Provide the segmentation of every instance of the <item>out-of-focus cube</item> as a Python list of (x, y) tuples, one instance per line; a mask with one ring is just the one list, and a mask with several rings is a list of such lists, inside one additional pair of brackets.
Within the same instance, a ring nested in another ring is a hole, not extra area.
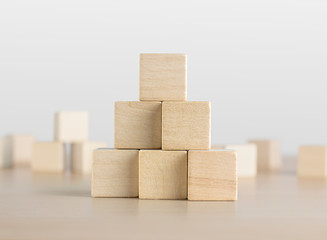
[(23, 167), (30, 166), (32, 156), (33, 146), (35, 141), (35, 137), (31, 135), (9, 135), (4, 138), (4, 147), (6, 162), (11, 162), (16, 167)]
[(88, 141), (88, 142), (73, 143), (71, 149), (71, 169), (73, 173), (86, 174), (91, 174), (92, 167), (93, 153), (94, 150), (99, 148), (103, 148), (107, 147), (107, 143), (103, 142), (92, 142)]
[(55, 140), (68, 143), (75, 142), (87, 141), (88, 139), (88, 112), (80, 111), (60, 111), (55, 114)]
[(297, 163), (297, 173), (298, 177), (317, 178), (326, 178), (327, 176), (327, 147), (325, 146), (301, 146), (299, 149)]
[(33, 149), (32, 162), (32, 171), (37, 172), (64, 172), (64, 167), (65, 157), (66, 153), (64, 144), (61, 142), (35, 142), (34, 145)]
[(212, 149), (228, 149), (233, 150), (237, 152), (238, 159), (237, 166), (237, 173), (238, 177), (253, 177), (257, 175), (257, 148), (256, 144), (249, 143), (247, 144), (234, 144), (220, 145), (212, 146)]
[(249, 143), (253, 143), (257, 145), (257, 150), (258, 156), (257, 160), (258, 166), (258, 171), (278, 171), (281, 167), (282, 161), (280, 149), (280, 142), (276, 140), (250, 140)]

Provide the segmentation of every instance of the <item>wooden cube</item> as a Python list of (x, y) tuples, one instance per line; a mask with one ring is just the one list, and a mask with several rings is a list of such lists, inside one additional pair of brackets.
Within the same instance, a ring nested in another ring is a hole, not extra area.
[(98, 149), (94, 151), (94, 157), (92, 169), (92, 197), (137, 197), (139, 193), (139, 162), (139, 150), (128, 150), (106, 149)]
[(161, 114), (161, 102), (115, 102), (115, 139), (114, 144), (115, 148), (120, 149), (161, 149), (161, 123), (162, 119)]
[(25, 167), (30, 165), (32, 156), (33, 147), (35, 140), (34, 136), (30, 135), (9, 135), (4, 138), (4, 144), (5, 148), (4, 149), (6, 157), (6, 162), (12, 162), (15, 167)]
[(187, 93), (186, 86), (186, 54), (140, 54), (140, 101), (164, 101), (168, 100), (179, 101), (185, 101)]
[(237, 175), (236, 171), (237, 167), (237, 155), (235, 151), (231, 150), (211, 150), (207, 151), (195, 150), (191, 150), (188, 154), (188, 200), (237, 200)]
[(162, 150), (188, 150), (209, 149), (210, 147), (210, 102), (162, 102)]
[(61, 142), (35, 142), (34, 145), (33, 149), (32, 162), (31, 167), (32, 165), (32, 171), (39, 172), (63, 172), (65, 169), (64, 165), (65, 161), (65, 157), (66, 153), (64, 144)]
[(72, 142), (77, 142), (86, 141), (88, 138), (88, 112), (78, 111), (60, 111), (62, 112), (57, 112), (55, 115), (55, 140), (69, 143)]
[(187, 199), (187, 151), (173, 151), (151, 150), (141, 150), (139, 158), (139, 199)]
[(327, 176), (327, 147), (325, 146), (301, 146), (299, 149), (297, 164), (297, 174), (299, 177), (318, 178), (326, 178)]
[(6, 151), (7, 148), (5, 139), (4, 138), (0, 138), (0, 169), (11, 168), (13, 165), (12, 159), (9, 155), (8, 157), (9, 151)]
[(253, 177), (257, 175), (257, 148), (256, 144), (253, 144), (249, 143), (247, 144), (230, 144), (217, 146), (213, 146), (212, 149), (228, 149), (233, 150), (237, 152), (238, 159), (237, 166), (237, 173), (238, 177)]
[(71, 149), (71, 169), (73, 173), (86, 174), (91, 174), (92, 169), (93, 151), (96, 149), (101, 148), (105, 148), (107, 147), (107, 143), (103, 142), (91, 142), (87, 142), (73, 143)]
[(258, 156), (257, 154), (258, 171), (276, 171), (280, 169), (282, 163), (280, 149), (280, 145), (279, 141), (275, 140), (250, 140), (249, 142), (257, 145), (257, 150)]

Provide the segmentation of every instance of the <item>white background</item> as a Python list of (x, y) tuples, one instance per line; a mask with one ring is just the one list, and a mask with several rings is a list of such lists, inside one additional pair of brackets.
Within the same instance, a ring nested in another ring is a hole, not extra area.
[(106, 140), (113, 147), (113, 126), (114, 100), (138, 100), (139, 53), (150, 52), (188, 53), (188, 100), (208, 100), (212, 102), (212, 143), (244, 143), (250, 138), (270, 138), (281, 139), (283, 154), (296, 154), (299, 144), (327, 144), (327, 88), (327, 1), (321, 0), (263, 0), (251, 1), (237, 0), (213, 1), (167, 0), (163, 1), (57, 0), (0, 0), (0, 135), (11, 133), (32, 133), (40, 140), (53, 140), (53, 114), (59, 110), (88, 110), (90, 115), (90, 140)]

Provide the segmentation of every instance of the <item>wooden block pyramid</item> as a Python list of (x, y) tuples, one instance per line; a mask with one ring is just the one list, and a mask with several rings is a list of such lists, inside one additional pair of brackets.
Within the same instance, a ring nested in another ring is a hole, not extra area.
[(130, 102), (115, 102), (115, 132), (114, 143), (115, 149), (98, 149), (94, 151), (92, 171), (92, 197), (138, 197), (142, 199), (175, 199), (204, 200), (237, 200), (237, 175), (236, 171), (237, 155), (235, 151), (225, 150), (210, 150), (211, 107), (209, 102), (186, 101), (187, 86), (186, 75), (187, 58), (185, 54), (140, 54), (140, 101)]

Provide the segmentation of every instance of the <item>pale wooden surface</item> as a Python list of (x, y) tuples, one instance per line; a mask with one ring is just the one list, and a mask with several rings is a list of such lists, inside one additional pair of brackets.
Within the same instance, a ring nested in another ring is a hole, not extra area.
[(178, 101), (182, 101), (186, 100), (187, 91), (186, 72), (187, 65), (186, 60), (186, 54), (141, 54), (140, 57), (140, 89), (139, 87), (140, 99), (142, 101), (164, 101), (169, 100)]
[(300, 240), (327, 239), (327, 180), (297, 179), (295, 175), (295, 159), (290, 159), (284, 169), (282, 174), (264, 175), (260, 173), (256, 179), (239, 179), (239, 197), (237, 202), (196, 202), (190, 201), (121, 199), (95, 198), (90, 198), (90, 179), (79, 175), (43, 174), (33, 174), (27, 170), (0, 170), (0, 239), (45, 239), (49, 240), (68, 239), (160, 239), (217, 239), (286, 240), (295, 239)]
[(257, 145), (257, 151), (258, 155), (257, 159), (258, 163), (258, 171), (264, 171), (262, 172), (273, 171), (277, 171), (281, 168), (282, 162), (280, 148), (280, 142), (277, 140), (254, 139), (249, 141), (249, 143), (253, 143)]
[(188, 153), (188, 200), (237, 200), (237, 176), (236, 172), (237, 168), (237, 153), (232, 150), (190, 150)]
[(88, 140), (88, 112), (84, 111), (60, 111), (55, 114), (55, 127), (54, 131), (55, 139), (56, 141), (60, 141), (68, 143), (75, 142), (85, 141)]
[(92, 167), (93, 151), (98, 148), (103, 148), (107, 147), (107, 143), (105, 142), (97, 142), (85, 141), (87, 142), (73, 143), (71, 146), (71, 168), (72, 172), (76, 173), (85, 174), (91, 174)]
[(151, 150), (141, 150), (139, 158), (139, 195), (140, 199), (187, 199), (187, 151), (173, 151)]
[(162, 102), (162, 149), (167, 150), (179, 150), (202, 149), (210, 149), (211, 114), (210, 102), (202, 102), (191, 101), (187, 102)]
[(321, 178), (327, 177), (327, 147), (325, 146), (301, 146), (299, 149), (297, 165), (297, 172), (298, 176), (302, 177), (306, 177)]
[(115, 102), (115, 123), (114, 142), (115, 148), (120, 149), (161, 149), (161, 131), (162, 133), (161, 124), (162, 119), (161, 108), (161, 102)]
[(235, 150), (237, 153), (238, 158), (237, 165), (237, 173), (238, 177), (252, 177), (256, 176), (257, 172), (257, 148), (256, 144), (250, 143), (246, 143), (248, 144), (235, 144), (219, 145), (215, 145), (210, 148), (215, 149), (228, 149)]
[(127, 150), (107, 149), (98, 149), (94, 151), (94, 155), (92, 171), (92, 196), (97, 197), (137, 197), (139, 193), (139, 163), (139, 150)]
[(35, 142), (33, 146), (33, 152), (32, 156), (31, 169), (36, 172), (63, 172), (64, 170), (64, 163), (65, 159), (66, 151), (64, 144), (62, 142), (58, 142), (54, 141), (55, 142)]

